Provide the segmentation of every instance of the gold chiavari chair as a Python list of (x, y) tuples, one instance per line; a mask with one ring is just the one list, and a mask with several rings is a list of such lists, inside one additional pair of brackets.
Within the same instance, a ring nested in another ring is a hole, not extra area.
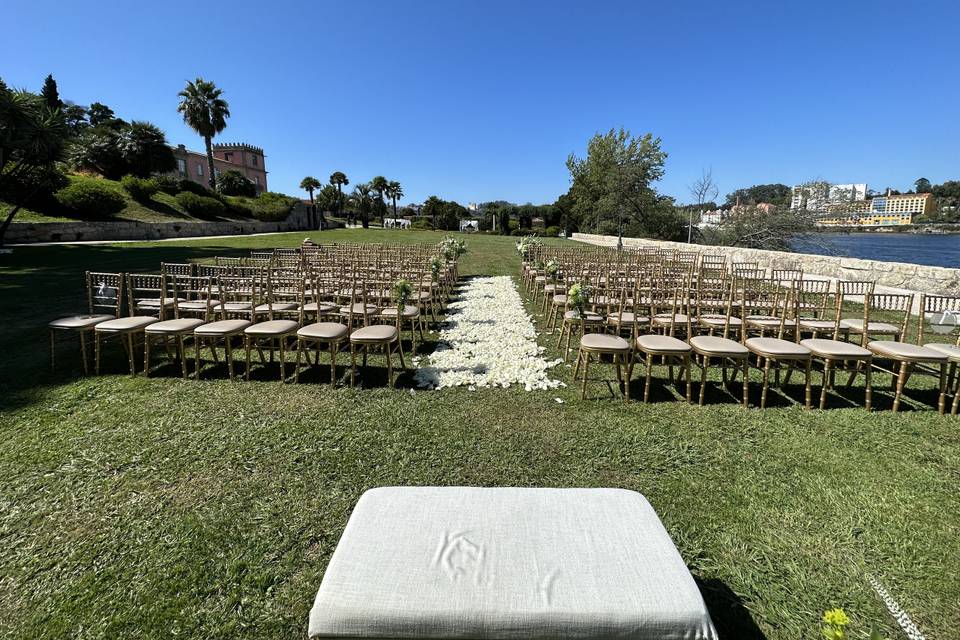
[[(674, 367), (678, 365), (686, 380), (686, 398), (689, 403), (692, 399), (691, 362), (692, 349), (689, 344), (675, 337), (674, 333), (683, 332), (686, 336), (690, 336), (691, 330), (690, 315), (681, 313), (688, 303), (689, 289), (689, 278), (662, 278), (664, 271), (660, 270), (650, 288), (650, 306), (651, 330), (655, 331), (659, 328), (663, 333), (653, 333), (639, 336), (635, 339), (633, 353), (627, 375), (628, 383), (632, 376), (632, 370), (637, 357), (642, 354), (642, 361), (645, 367), (644, 402), (649, 402), (653, 366), (656, 357), (668, 366), (669, 380), (674, 383)], [(670, 320), (655, 327), (652, 320), (658, 317)], [(679, 383), (679, 372), (675, 383)], [(677, 327), (682, 321), (683, 327)]]
[[(174, 338), (183, 379), (188, 379), (188, 372), (185, 340), (193, 336), (195, 329), (208, 321), (211, 309), (210, 302), (213, 298), (211, 278), (188, 276), (171, 276), (164, 276), (165, 281), (169, 283), (164, 287), (172, 291), (174, 299), (179, 301), (173, 308), (174, 318), (165, 320), (148, 325), (145, 329), (144, 338), (144, 374), (149, 377), (151, 346), (154, 338), (162, 338), (166, 348), (169, 339)], [(194, 302), (199, 299), (204, 306), (192, 310), (183, 306), (189, 302)], [(191, 312), (201, 317), (187, 317)]]
[(201, 373), (201, 354), (204, 343), (209, 346), (215, 361), (217, 361), (216, 344), (223, 341), (227, 366), (230, 380), (235, 381), (233, 349), (233, 339), (242, 336), (245, 329), (255, 322), (254, 309), (257, 303), (258, 285), (251, 278), (242, 276), (219, 276), (217, 280), (217, 295), (218, 303), (215, 309), (220, 319), (199, 326), (194, 330), (195, 352), (195, 379), (199, 381)]
[(51, 371), (55, 370), (56, 354), (56, 334), (66, 332), (79, 335), (83, 370), (86, 376), (89, 372), (87, 349), (87, 334), (93, 332), (94, 327), (101, 322), (119, 318), (122, 310), (122, 285), (124, 277), (122, 273), (104, 273), (87, 271), (84, 276), (86, 299), (86, 313), (62, 317), (48, 323)]
[[(701, 369), (701, 375), (698, 404), (704, 406), (708, 372), (713, 362), (718, 362), (721, 368), (723, 385), (728, 384), (727, 369), (732, 367), (734, 380), (738, 371), (742, 373), (742, 403), (744, 407), (749, 407), (749, 349), (739, 342), (730, 338), (731, 332), (736, 336), (741, 329), (740, 319), (733, 315), (737, 289), (732, 278), (722, 276), (717, 278), (703, 278), (707, 281), (698, 284), (697, 325), (701, 330), (707, 331), (706, 335), (697, 335), (690, 337), (688, 341), (695, 356), (692, 362)], [(720, 336), (715, 335), (717, 329), (721, 332)], [(722, 306), (722, 313), (717, 312)]]
[[(954, 394), (951, 409), (951, 415), (956, 415), (960, 406), (960, 390), (957, 383), (957, 366), (960, 361), (960, 296), (928, 295), (921, 296), (920, 308), (922, 314), (919, 321), (918, 343), (929, 349), (939, 352), (946, 356), (949, 362), (948, 383), (948, 392)], [(929, 333), (944, 338), (951, 337), (951, 342), (930, 342), (925, 339), (928, 334), (928, 326)]]
[[(913, 294), (895, 294), (873, 293), (865, 300), (863, 326), (868, 329), (860, 334), (864, 344), (874, 355), (873, 364), (874, 368), (892, 375), (895, 392), (893, 411), (898, 412), (907, 380), (914, 373), (928, 374), (939, 379), (938, 412), (943, 415), (945, 408), (948, 363), (949, 359), (947, 355), (939, 351), (915, 344), (908, 343), (898, 339), (907, 333), (913, 302)], [(882, 327), (878, 330), (875, 323), (871, 320), (871, 315), (878, 312), (900, 319), (898, 324), (888, 323), (893, 329)], [(870, 340), (870, 334), (894, 335), (893, 330), (897, 331), (897, 340)], [(888, 369), (883, 367), (878, 361), (888, 361), (894, 364)], [(922, 339), (918, 329), (918, 339)]]
[[(97, 324), (94, 328), (95, 346), (95, 366), (98, 376), (100, 372), (101, 354), (101, 343), (110, 337), (118, 337), (123, 345), (128, 357), (131, 377), (136, 374), (135, 342), (138, 335), (143, 337), (146, 326), (159, 321), (158, 317), (153, 315), (137, 315), (140, 298), (140, 289), (135, 288), (129, 276), (121, 283), (121, 287), (126, 286), (126, 294), (128, 305), (128, 316), (105, 321)], [(153, 295), (152, 287), (147, 295)]]

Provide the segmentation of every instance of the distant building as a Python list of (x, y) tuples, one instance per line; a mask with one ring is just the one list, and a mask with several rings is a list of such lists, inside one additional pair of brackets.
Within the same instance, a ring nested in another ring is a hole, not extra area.
[[(267, 190), (267, 172), (265, 168), (265, 155), (262, 148), (243, 143), (218, 143), (213, 145), (214, 164), (216, 175), (231, 170), (238, 171), (253, 182), (258, 194)], [(205, 153), (189, 150), (181, 143), (173, 149), (177, 165), (176, 174), (181, 178), (207, 186), (209, 182), (207, 158)]]
[(791, 209), (799, 209), (813, 211), (826, 211), (830, 205), (866, 199), (867, 183), (840, 184), (832, 185), (826, 182), (816, 182), (811, 184), (793, 186), (791, 202)]
[(931, 214), (935, 206), (933, 195), (929, 193), (917, 194), (887, 195), (832, 206), (826, 215), (817, 221), (817, 226), (893, 226), (911, 224), (913, 216)]

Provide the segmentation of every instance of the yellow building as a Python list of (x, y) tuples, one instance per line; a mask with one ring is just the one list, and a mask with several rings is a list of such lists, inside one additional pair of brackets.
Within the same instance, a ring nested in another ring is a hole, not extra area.
[(913, 215), (925, 215), (933, 212), (935, 204), (931, 193), (880, 196), (872, 199), (841, 203), (830, 209), (827, 215), (817, 221), (817, 226), (894, 226), (911, 224)]

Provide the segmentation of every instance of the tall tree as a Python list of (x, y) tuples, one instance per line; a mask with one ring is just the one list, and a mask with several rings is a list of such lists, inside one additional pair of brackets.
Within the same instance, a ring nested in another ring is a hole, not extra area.
[[(717, 196), (719, 191), (712, 177), (712, 169), (703, 169), (701, 177), (689, 185), (688, 189), (693, 196), (699, 210), (699, 215), (702, 216), (704, 212), (704, 206), (706, 202), (714, 200)], [(688, 209), (688, 224), (687, 243), (691, 243), (693, 234), (693, 208)]]
[(430, 196), (424, 203), (421, 214), (427, 216), (431, 219), (431, 223), (434, 228), (437, 228), (438, 222), (438, 217), (442, 215), (444, 207), (444, 201), (436, 196)]
[(385, 193), (389, 184), (388, 180), (383, 175), (377, 175), (369, 183), (371, 188), (377, 195), (377, 201), (375, 205), (379, 211), (382, 217), (381, 222), (384, 220), (386, 209), (384, 199)]
[(55, 168), (55, 163), (62, 159), (69, 132), (63, 113), (59, 108), (51, 108), (45, 98), (23, 91), (11, 91), (0, 80), (0, 192), (6, 193), (8, 188), (16, 187), (17, 195), (12, 201), (0, 229), (0, 246), (2, 246), (5, 234), (14, 217), (27, 201), (53, 182), (58, 172)]
[(932, 186), (930, 181), (926, 177), (922, 177), (913, 182), (917, 193), (932, 193)]
[(208, 182), (211, 189), (215, 189), (215, 168), (212, 147), (212, 139), (226, 128), (226, 119), (230, 117), (229, 104), (222, 98), (223, 92), (214, 83), (198, 77), (195, 81), (189, 81), (185, 87), (178, 95), (181, 99), (177, 109), (183, 116), (184, 122), (203, 138), (208, 162)]
[(792, 190), (789, 186), (778, 183), (772, 184), (762, 184), (736, 190), (726, 196), (726, 206), (733, 206), (737, 204), (748, 206), (766, 203), (778, 206), (789, 206), (792, 198)]
[(368, 228), (370, 213), (374, 203), (374, 191), (369, 183), (362, 183), (355, 185), (351, 199), (352, 203), (355, 208), (356, 212), (360, 215), (363, 228)]
[(172, 172), (176, 166), (176, 160), (172, 150), (168, 144), (163, 131), (151, 123), (143, 121), (132, 121), (129, 125), (123, 128), (117, 137), (117, 144), (120, 154), (127, 166), (129, 173), (141, 177), (147, 177), (155, 173), (165, 173)]
[(308, 192), (311, 205), (310, 207), (311, 217), (316, 217), (316, 206), (314, 198), (314, 191), (320, 188), (323, 184), (318, 180), (311, 176), (306, 176), (300, 181), (299, 188)]
[(392, 200), (393, 216), (395, 220), (397, 217), (397, 201), (402, 198), (404, 194), (401, 185), (398, 181), (390, 181), (387, 186), (386, 191), (387, 196)]
[(107, 123), (115, 119), (115, 115), (112, 109), (106, 105), (99, 102), (93, 102), (87, 109), (87, 115), (90, 125), (96, 127)]
[(589, 140), (586, 158), (579, 158), (572, 154), (566, 159), (573, 183), (572, 194), (575, 198), (575, 209), (585, 220), (592, 218), (596, 229), (614, 224), (618, 234), (622, 234), (625, 223), (630, 222), (638, 234), (653, 235), (656, 231), (645, 228), (646, 223), (656, 221), (656, 226), (660, 225), (659, 218), (672, 203), (658, 194), (652, 185), (662, 177), (667, 154), (660, 149), (661, 140), (648, 133), (635, 139), (626, 129), (611, 130), (604, 134), (597, 133)]
[(339, 216), (342, 212), (343, 206), (343, 200), (342, 187), (349, 185), (349, 181), (347, 177), (343, 172), (335, 171), (330, 176), (329, 181), (332, 186), (336, 187), (338, 195), (337, 206), (337, 213)]
[(59, 109), (63, 107), (63, 103), (60, 98), (56, 81), (50, 73), (45, 80), (41, 92), (41, 96), (46, 104), (51, 109)]

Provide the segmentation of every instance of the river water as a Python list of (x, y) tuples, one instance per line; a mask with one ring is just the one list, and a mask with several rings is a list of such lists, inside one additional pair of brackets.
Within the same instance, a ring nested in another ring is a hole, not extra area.
[(794, 241), (792, 247), (796, 252), (830, 255), (886, 261), (911, 263), (954, 268), (960, 268), (960, 234), (865, 233), (814, 233)]

